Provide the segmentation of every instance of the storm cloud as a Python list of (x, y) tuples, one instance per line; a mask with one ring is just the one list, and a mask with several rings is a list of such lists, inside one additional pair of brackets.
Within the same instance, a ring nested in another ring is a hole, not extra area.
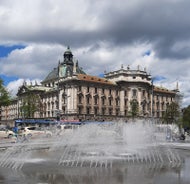
[(74, 55), (79, 61), (79, 63), (87, 73), (94, 75), (99, 75), (105, 71), (115, 70), (119, 68), (122, 63), (125, 66), (137, 67), (137, 64), (146, 69), (154, 76), (162, 76), (165, 80), (159, 81), (158, 85), (165, 85), (168, 87), (175, 88), (177, 82), (179, 82), (180, 89), (184, 95), (184, 105), (190, 104), (189, 95), (190, 87), (184, 82), (189, 80), (190, 75), (188, 71), (190, 55), (190, 29), (189, 12), (190, 2), (185, 0), (162, 0), (158, 1), (146, 0), (119, 0), (115, 1), (105, 0), (80, 0), (76, 1), (64, 0), (0, 0), (0, 23), (1, 27), (0, 36), (0, 45), (24, 45), (23, 49), (13, 51), (6, 57), (0, 59), (0, 72), (5, 75), (14, 75), (23, 79), (27, 78), (41, 80), (46, 76), (51, 69), (57, 66), (58, 60), (62, 59), (65, 48), (69, 45)]

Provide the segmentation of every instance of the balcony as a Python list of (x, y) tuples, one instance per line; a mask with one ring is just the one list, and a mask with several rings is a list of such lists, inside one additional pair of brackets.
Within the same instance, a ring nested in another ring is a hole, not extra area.
[(99, 97), (98, 93), (96, 93), (92, 96), (95, 97), (97, 97), (95, 98)]
[(91, 96), (90, 92), (88, 92), (84, 95), (87, 97), (91, 97)]
[(82, 107), (83, 105), (83, 103), (78, 103), (77, 105), (78, 107)]
[(89, 107), (91, 106), (91, 103), (87, 103), (86, 106)]
[(78, 97), (79, 96), (83, 96), (83, 94), (80, 90), (79, 92), (77, 92)]

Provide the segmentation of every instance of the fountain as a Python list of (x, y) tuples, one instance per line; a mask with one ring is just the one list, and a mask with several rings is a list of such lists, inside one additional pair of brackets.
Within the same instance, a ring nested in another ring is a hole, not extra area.
[[(53, 183), (86, 184), (90, 183), (95, 184), (118, 184), (129, 183), (134, 184), (139, 183), (143, 184), (152, 183), (171, 183), (175, 184), (179, 183), (184, 184), (188, 183), (190, 179), (189, 175), (190, 163), (190, 152), (175, 146), (174, 147), (173, 142), (166, 142), (166, 131), (158, 131), (157, 126), (151, 122), (137, 121), (128, 123), (120, 122), (97, 122), (87, 123), (77, 128), (71, 129), (65, 129), (62, 131), (53, 129), (53, 136), (47, 138), (41, 137), (31, 138), (30, 140), (20, 141), (13, 143), (0, 144), (0, 183), (22, 184), (29, 183)], [(188, 143), (184, 143), (183, 148), (190, 147)]]
[(134, 164), (158, 165), (161, 167), (165, 164), (173, 166), (182, 164), (182, 160), (176, 151), (168, 147), (162, 147), (160, 137), (155, 134), (157, 128), (150, 122), (139, 121), (131, 123), (118, 122), (116, 123), (103, 122), (89, 123), (84, 125), (67, 133), (63, 131), (62, 134), (56, 135), (50, 138), (44, 138), (32, 139), (27, 142), (19, 142), (12, 145), (1, 152), (0, 162), (0, 166), (17, 170), (22, 170), (23, 167), (30, 165), (40, 164), (41, 166), (47, 167), (47, 165), (54, 165), (54, 167), (75, 168), (73, 167), (101, 168), (110, 169), (119, 165)]

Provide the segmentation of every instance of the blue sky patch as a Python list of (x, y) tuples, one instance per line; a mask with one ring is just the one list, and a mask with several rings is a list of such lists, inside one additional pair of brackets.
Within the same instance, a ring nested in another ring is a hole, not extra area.
[(154, 82), (155, 81), (157, 82), (160, 81), (165, 80), (167, 78), (163, 76), (156, 76), (152, 78)]
[(14, 50), (19, 49), (23, 49), (27, 46), (20, 45), (16, 45), (10, 46), (0, 45), (0, 57), (7, 57), (9, 53), (10, 53)]
[(0, 77), (3, 81), (4, 86), (7, 86), (9, 82), (16, 80), (18, 80), (18, 77), (12, 76), (0, 75)]
[(103, 74), (99, 74), (98, 77), (104, 78), (104, 74), (102, 73)]
[(144, 56), (150, 56), (151, 52), (151, 50), (148, 50), (144, 52), (143, 55)]

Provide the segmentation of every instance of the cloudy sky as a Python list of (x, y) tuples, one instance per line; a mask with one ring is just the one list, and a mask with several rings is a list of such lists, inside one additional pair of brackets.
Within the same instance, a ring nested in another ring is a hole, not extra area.
[(161, 0), (157, 1), (147, 0), (80, 0), (73, 1), (67, 0), (0, 0), (0, 76), (4, 81), (6, 86), (12, 94), (16, 93), (17, 89), (23, 82), (23, 80), (34, 82), (43, 80), (52, 69), (57, 66), (59, 60), (63, 60), (63, 54), (67, 46), (69, 45), (75, 57), (86, 73), (97, 76), (105, 72), (119, 69), (122, 63), (126, 67), (129, 65), (131, 69), (136, 69), (139, 64), (142, 69), (145, 69), (156, 79), (154, 83), (159, 86), (165, 87), (169, 89), (175, 89), (177, 81), (181, 92), (184, 96), (183, 107), (190, 104), (190, 33), (190, 26), (189, 15), (190, 1), (184, 0)]

